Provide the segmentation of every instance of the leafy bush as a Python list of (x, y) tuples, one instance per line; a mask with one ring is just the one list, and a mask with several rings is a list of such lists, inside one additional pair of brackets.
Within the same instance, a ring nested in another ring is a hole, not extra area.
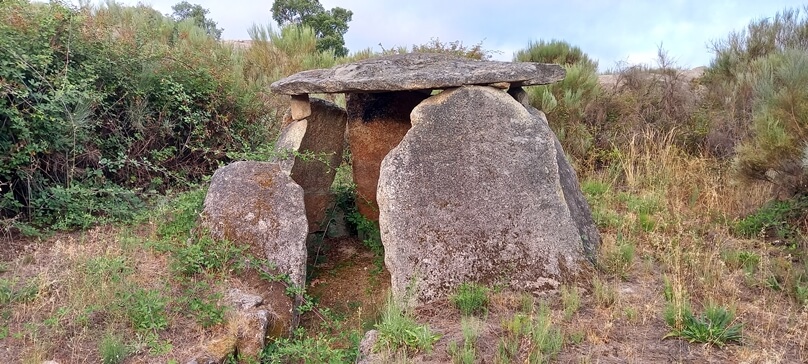
[[(746, 29), (731, 33), (728, 37), (713, 43), (715, 57), (706, 71), (703, 83), (706, 87), (705, 102), (713, 112), (709, 112), (709, 127), (708, 143), (713, 144), (710, 149), (721, 149), (723, 156), (731, 155), (738, 144), (752, 134), (757, 133), (753, 138), (759, 140), (767, 137), (776, 140), (780, 138), (773, 134), (785, 125), (777, 126), (785, 120), (774, 122), (775, 126), (771, 133), (759, 128), (767, 124), (766, 111), (761, 116), (759, 90), (759, 82), (768, 83), (775, 80), (760, 79), (761, 65), (769, 68), (763, 78), (772, 76), (772, 72), (779, 73), (787, 79), (799, 76), (797, 71), (779, 71), (770, 67), (786, 54), (796, 49), (797, 53), (808, 51), (808, 7), (804, 7), (802, 12), (798, 9), (786, 9), (772, 17), (764, 17), (750, 22)], [(757, 178), (756, 168), (752, 168), (750, 177)], [(785, 154), (795, 152), (786, 150)]]
[(45, 4), (14, 0), (0, 3), (0, 121), (0, 219), (23, 216), (38, 226), (64, 228), (87, 227), (96, 219), (119, 220), (131, 218), (131, 209), (141, 207), (141, 193), (183, 187), (211, 173), (232, 152), (253, 149), (268, 138), (269, 113), (258, 97), (259, 85), (245, 81), (239, 56), (231, 47), (221, 44), (192, 22), (177, 22), (146, 6), (127, 7), (110, 2), (96, 8), (84, 7), (78, 9), (56, 2)]
[(558, 63), (566, 68), (566, 78), (554, 84), (541, 86), (527, 88), (530, 104), (546, 113), (549, 122), (567, 152), (582, 160), (593, 145), (593, 134), (584, 121), (586, 117), (587, 109), (600, 92), (597, 73), (597, 63), (593, 61), (577, 47), (572, 46), (568, 43), (556, 40), (549, 42), (542, 41), (529, 43), (528, 48), (518, 51), (514, 57), (516, 61), (552, 63)]
[(335, 338), (326, 336), (321, 333), (315, 336), (307, 336), (304, 329), (300, 328), (296, 330), (293, 338), (281, 338), (266, 346), (263, 353), (264, 362), (271, 363), (329, 363), (338, 364), (354, 362), (358, 352), (355, 347), (351, 348), (340, 348), (337, 344)]

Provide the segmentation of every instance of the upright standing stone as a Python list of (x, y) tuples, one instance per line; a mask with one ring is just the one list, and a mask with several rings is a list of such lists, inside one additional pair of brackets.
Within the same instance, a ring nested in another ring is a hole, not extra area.
[(391, 149), (398, 144), (410, 128), (410, 113), (416, 105), (428, 97), (430, 93), (418, 92), (398, 92), (394, 93), (352, 94), (347, 98), (348, 126), (348, 139), (351, 152), (354, 181), (356, 185), (357, 195), (356, 202), (358, 210), (363, 216), (372, 221), (378, 220), (378, 206), (376, 200), (376, 196), (381, 162)]
[(303, 188), (306, 212), (310, 232), (320, 231), (327, 216), (327, 211), (333, 203), (335, 196), (329, 191), (334, 180), (336, 169), (342, 161), (347, 114), (345, 110), (332, 102), (320, 99), (310, 99), (311, 115), (301, 120), (288, 119), (275, 146), (277, 151), (284, 150), (298, 152), (299, 156), (289, 156), (280, 162), (284, 168), (295, 182)]
[(570, 281), (590, 272), (582, 241), (564, 197), (553, 138), (523, 106), (506, 93), (489, 87), (468, 86), (446, 91), (421, 103), (412, 111), (412, 127), (398, 146), (387, 155), (382, 164), (378, 193), (382, 239), (385, 249), (385, 262), (390, 271), (394, 297), (411, 305), (427, 302), (447, 296), (461, 283), (470, 281), (488, 284), (504, 284), (518, 290), (543, 291), (555, 289), (563, 282)]
[(601, 241), (600, 235), (592, 216), (590, 207), (583, 194), (575, 171), (568, 160), (560, 142), (551, 129), (544, 113), (531, 106), (528, 102), (526, 93), (520, 86), (507, 91), (525, 107), (539, 124), (541, 129), (540, 133), (550, 135), (554, 143), (557, 163), (559, 168), (559, 176), (565, 200), (582, 240), (584, 251), (593, 265), (596, 261), (597, 249)]
[(303, 201), (303, 189), (292, 180), (280, 167), (278, 163), (241, 161), (233, 163), (217, 170), (213, 175), (204, 204), (202, 222), (214, 238), (228, 240), (236, 244), (248, 246), (250, 253), (257, 257), (264, 257), (277, 269), (277, 273), (288, 274), (293, 284), (302, 287), (305, 281), (307, 252), (306, 250), (307, 224)]

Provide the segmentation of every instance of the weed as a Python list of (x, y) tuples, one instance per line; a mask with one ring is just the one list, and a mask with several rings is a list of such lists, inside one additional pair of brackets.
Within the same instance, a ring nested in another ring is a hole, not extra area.
[(461, 328), (463, 336), (462, 346), (458, 346), (457, 342), (452, 342), (449, 344), (448, 351), (452, 359), (453, 363), (462, 364), (472, 364), (476, 362), (476, 348), (477, 340), (479, 336), (481, 328), (481, 322), (474, 318), (470, 317), (464, 317), (461, 321)]
[(792, 239), (797, 236), (797, 229), (790, 223), (793, 221), (798, 221), (804, 211), (808, 210), (808, 198), (799, 198), (790, 200), (769, 202), (754, 213), (739, 220), (734, 227), (734, 231), (736, 235), (747, 238), (753, 238), (758, 237), (763, 238)]
[(119, 294), (121, 300), (131, 324), (134, 329), (140, 332), (146, 332), (164, 330), (168, 325), (168, 321), (165, 311), (167, 305), (168, 299), (156, 290), (146, 290), (142, 288), (133, 288), (131, 292)]
[(123, 363), (126, 358), (129, 354), (129, 349), (120, 337), (114, 334), (109, 333), (104, 335), (104, 336), (99, 344), (99, 353), (101, 357), (101, 362), (104, 364), (118, 364)]
[(22, 284), (20, 284), (15, 281), (7, 279), (0, 279), (0, 304), (4, 305), (14, 303), (20, 303), (29, 302), (35, 299), (39, 293), (39, 285), (36, 279), (31, 280)]
[(328, 337), (321, 334), (314, 336), (307, 336), (304, 328), (298, 328), (291, 339), (287, 338), (281, 338), (266, 346), (262, 355), (266, 362), (273, 363), (330, 363), (337, 364), (353, 362), (356, 360), (356, 348), (339, 348), (333, 337)]
[(358, 212), (354, 211), (347, 215), (347, 220), (355, 225), (358, 234), (362, 240), (363, 243), (374, 255), (375, 274), (381, 273), (384, 267), (384, 249), (381, 238), (378, 222), (370, 221)]
[(742, 251), (726, 251), (721, 254), (722, 258), (729, 268), (742, 268), (747, 275), (750, 275), (757, 270), (760, 262), (760, 256), (754, 252)]
[[(503, 328), (505, 335), (501, 338), (498, 346), (496, 362), (501, 363), (523, 362), (538, 363), (548, 362), (560, 352), (563, 341), (563, 337), (559, 329), (551, 327), (550, 310), (546, 304), (542, 303), (539, 307), (538, 312), (529, 314), (517, 313), (510, 319), (503, 320)], [(520, 358), (520, 353), (526, 353), (526, 358)]]
[(699, 317), (694, 316), (689, 310), (683, 313), (683, 321), (681, 329), (674, 329), (664, 337), (680, 337), (691, 342), (707, 343), (721, 347), (730, 342), (741, 342), (742, 338), (742, 324), (733, 324), (734, 320), (734, 316), (732, 312), (723, 307), (710, 304), (705, 309), (704, 313)]
[(581, 305), (581, 300), (579, 292), (577, 287), (573, 286), (572, 287), (562, 286), (561, 291), (561, 297), (563, 308), (564, 318), (569, 319), (578, 311)]
[(595, 299), (599, 306), (604, 307), (610, 307), (616, 302), (617, 298), (617, 293), (615, 288), (607, 281), (603, 280), (598, 277), (594, 277), (592, 281), (593, 287), (593, 291)]
[(601, 250), (601, 269), (605, 272), (625, 279), (630, 269), (633, 264), (635, 252), (635, 247), (633, 243), (624, 238), (623, 233), (618, 233), (617, 237), (617, 241), (615, 245), (604, 245)]
[(395, 352), (402, 349), (406, 351), (416, 352), (423, 351), (427, 352), (431, 351), (434, 344), (441, 336), (431, 331), (428, 326), (418, 324), (411, 315), (390, 297), (382, 314), (381, 322), (376, 325), (376, 328), (379, 332), (379, 339), (376, 344), (376, 350), (386, 349), (392, 352)]
[(483, 314), (487, 311), (487, 307), (489, 302), (488, 293), (488, 289), (485, 287), (475, 283), (462, 283), (457, 289), (455, 294), (450, 298), (454, 304), (460, 311), (462, 315), (469, 316), (479, 314)]
[(218, 300), (221, 299), (221, 293), (211, 294), (204, 288), (204, 284), (197, 285), (193, 288), (187, 290), (183, 299), (187, 306), (189, 315), (193, 317), (200, 326), (206, 328), (220, 324), (224, 322), (225, 311), (225, 307), (218, 304)]

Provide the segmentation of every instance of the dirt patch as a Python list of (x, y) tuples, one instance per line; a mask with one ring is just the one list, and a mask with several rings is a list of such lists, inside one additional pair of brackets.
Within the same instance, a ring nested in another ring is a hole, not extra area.
[[(313, 274), (309, 283), (308, 292), (317, 301), (318, 305), (329, 309), (344, 321), (345, 328), (357, 328), (361, 332), (371, 329), (385, 303), (390, 288), (390, 276), (386, 269), (378, 269), (376, 257), (354, 236), (325, 241), (318, 264), (313, 267)], [(301, 325), (315, 333), (322, 329), (321, 318), (312, 314), (304, 316)]]

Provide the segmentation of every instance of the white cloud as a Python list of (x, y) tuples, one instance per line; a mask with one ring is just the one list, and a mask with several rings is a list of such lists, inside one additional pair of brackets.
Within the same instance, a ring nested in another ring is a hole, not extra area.
[[(342, 7), (355, 12), (346, 37), (346, 46), (354, 51), (370, 47), (379, 50), (378, 44), (388, 47), (427, 43), (433, 37), (446, 41), (459, 40), (470, 46), (484, 40), (484, 48), (502, 51), (496, 59), (510, 60), (515, 51), (526, 46), (529, 40), (562, 39), (580, 47), (600, 63), (602, 69), (612, 67), (617, 61), (644, 62), (655, 59), (657, 47), (661, 44), (671, 57), (678, 59), (681, 66), (693, 67), (707, 64), (712, 56), (706, 46), (713, 41), (724, 38), (730, 31), (741, 29), (753, 19), (771, 16), (785, 8), (799, 6), (795, 0), (727, 0), (713, 1), (679, 0), (663, 2), (652, 0), (532, 0), (475, 0), (455, 1), (413, 0), (403, 1), (381, 0), (320, 0), (325, 8)], [(225, 29), (222, 37), (228, 39), (248, 39), (247, 29), (254, 23), (271, 24), (271, 1), (230, 0), (226, 2), (213, 0), (188, 0), (210, 10), (210, 17)], [(170, 13), (172, 5), (180, 0), (145, 0), (162, 13)], [(120, 0), (125, 4), (135, 5), (139, 0)]]

